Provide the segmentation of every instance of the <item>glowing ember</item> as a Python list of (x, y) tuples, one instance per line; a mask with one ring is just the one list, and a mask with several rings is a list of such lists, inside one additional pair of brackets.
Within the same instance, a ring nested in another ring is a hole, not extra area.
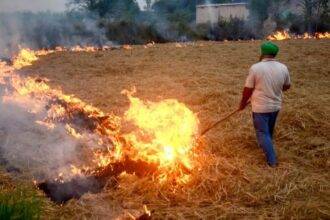
[(193, 149), (196, 144), (196, 140), (198, 132), (198, 126), (199, 122), (197, 116), (185, 105), (173, 99), (164, 100), (157, 103), (155, 102), (143, 101), (133, 96), (134, 90), (133, 92), (123, 91), (123, 93), (127, 95), (130, 101), (130, 106), (128, 110), (125, 114), (125, 119), (133, 123), (138, 128), (125, 136), (132, 146), (133, 150), (130, 155), (137, 159), (141, 159), (150, 162), (158, 163), (160, 167), (165, 169), (168, 173), (180, 171), (180, 166), (190, 169), (194, 166), (193, 165), (191, 158), (193, 154)]
[(132, 46), (128, 45), (123, 45), (122, 48), (126, 50), (132, 50), (134, 48)]
[(151, 212), (148, 208), (147, 205), (145, 205), (143, 206), (145, 214), (148, 214), (146, 215), (151, 216)]

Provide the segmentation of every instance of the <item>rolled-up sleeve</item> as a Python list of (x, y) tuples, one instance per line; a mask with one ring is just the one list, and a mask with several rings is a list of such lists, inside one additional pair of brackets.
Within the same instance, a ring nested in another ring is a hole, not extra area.
[(252, 68), (250, 68), (249, 73), (246, 79), (245, 83), (245, 87), (250, 88), (254, 88), (255, 86), (255, 76), (254, 72)]

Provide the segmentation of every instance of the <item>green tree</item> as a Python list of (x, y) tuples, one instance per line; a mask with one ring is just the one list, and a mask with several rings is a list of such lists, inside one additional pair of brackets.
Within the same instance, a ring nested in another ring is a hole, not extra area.
[(111, 17), (112, 19), (119, 20), (131, 19), (139, 15), (140, 11), (138, 4), (135, 0), (71, 0), (71, 4), (76, 6), (76, 8), (77, 8), (89, 11), (97, 14), (101, 17)]

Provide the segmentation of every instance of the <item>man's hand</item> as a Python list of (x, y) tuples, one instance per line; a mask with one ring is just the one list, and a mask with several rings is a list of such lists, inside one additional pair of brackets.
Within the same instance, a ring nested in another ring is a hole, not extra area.
[(284, 84), (283, 89), (284, 92), (290, 89), (291, 87), (291, 85), (285, 85)]
[(248, 104), (249, 103), (245, 103), (241, 102), (238, 109), (239, 110), (241, 111), (245, 109)]
[(240, 111), (244, 110), (247, 105), (248, 105), (250, 97), (251, 97), (253, 92), (254, 88), (252, 88), (244, 87), (243, 93), (242, 94), (242, 98), (240, 103), (239, 108)]

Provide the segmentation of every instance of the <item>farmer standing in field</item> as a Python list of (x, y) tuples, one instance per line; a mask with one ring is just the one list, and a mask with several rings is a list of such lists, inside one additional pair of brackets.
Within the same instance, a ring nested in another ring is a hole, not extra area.
[(282, 100), (282, 92), (288, 90), (291, 84), (288, 68), (283, 64), (277, 61), (275, 58), (279, 51), (279, 47), (275, 44), (271, 42), (266, 42), (261, 45), (261, 53), (260, 62), (255, 64), (250, 68), (248, 76), (246, 80), (239, 109), (242, 110), (246, 107), (251, 96), (251, 100), (253, 115), (253, 122), (258, 143), (263, 150), (267, 159), (268, 166), (276, 167), (277, 161), (276, 153), (273, 144), (273, 133), (277, 116), (281, 108)]

